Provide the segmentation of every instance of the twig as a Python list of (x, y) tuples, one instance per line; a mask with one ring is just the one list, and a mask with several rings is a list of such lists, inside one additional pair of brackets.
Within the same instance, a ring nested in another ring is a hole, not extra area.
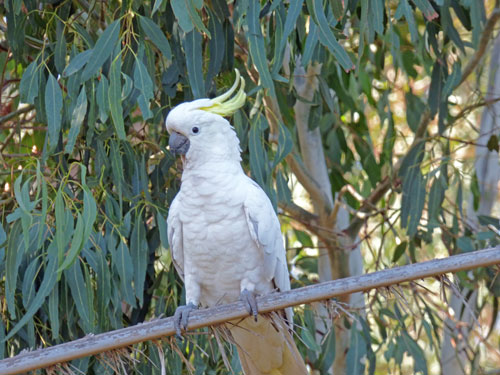
[(302, 223), (306, 226), (312, 226), (317, 225), (319, 218), (317, 215), (311, 213), (303, 208), (292, 202), (280, 201), (278, 204), (280, 208), (292, 216), (294, 220), (296, 220)]
[[(500, 264), (500, 246), (497, 247), (403, 266), (363, 275), (345, 278), (308, 286), (284, 292), (265, 295), (257, 298), (260, 314), (278, 310), (297, 305), (310, 303), (359, 292), (364, 292), (375, 289), (410, 281), (463, 270)], [(140, 324), (130, 327), (95, 335), (89, 335), (80, 339), (51, 347), (24, 353), (0, 361), (0, 373), (4, 375), (12, 375), (26, 372), (79, 358), (129, 346), (141, 342), (175, 334), (173, 317), (169, 317)], [(238, 302), (194, 311), (190, 315), (189, 326), (190, 330), (216, 325), (230, 321), (247, 317), (248, 313), (243, 302)]]
[(34, 105), (30, 105), (25, 107), (16, 110), (16, 111), (11, 112), (6, 115), (2, 116), (0, 116), (0, 124), (9, 120), (17, 116), (28, 112), (34, 109)]

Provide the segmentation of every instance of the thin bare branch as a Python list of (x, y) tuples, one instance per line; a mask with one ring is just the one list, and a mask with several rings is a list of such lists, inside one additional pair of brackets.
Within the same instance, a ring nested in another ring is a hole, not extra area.
[(0, 124), (5, 122), (17, 116), (28, 112), (34, 109), (34, 105), (30, 105), (25, 107), (16, 110), (16, 111), (11, 112), (6, 115), (2, 116), (0, 116)]

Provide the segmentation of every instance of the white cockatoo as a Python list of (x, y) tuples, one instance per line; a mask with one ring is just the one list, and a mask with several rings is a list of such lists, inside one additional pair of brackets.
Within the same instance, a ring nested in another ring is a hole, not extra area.
[[(187, 327), (189, 312), (199, 306), (207, 307), (243, 300), (252, 317), (231, 324), (230, 330), (237, 347), (245, 375), (307, 375), (307, 370), (291, 336), (292, 310), (287, 308), (282, 321), (261, 316), (257, 320), (257, 307), (254, 296), (272, 292), (290, 290), (290, 283), (283, 241), (277, 216), (268, 197), (260, 187), (244, 173), (241, 163), (239, 140), (233, 128), (223, 116), (230, 116), (245, 103), (244, 81), (236, 70), (236, 82), (229, 91), (215, 99), (200, 99), (178, 105), (169, 112), (165, 122), (170, 135), (169, 144), (171, 152), (182, 155), (183, 169), (181, 187), (170, 207), (168, 217), (168, 237), (174, 266), (184, 281), (186, 293), (186, 305), (178, 307), (175, 314), (177, 334)], [(229, 99), (240, 83), (240, 88), (233, 98)]]

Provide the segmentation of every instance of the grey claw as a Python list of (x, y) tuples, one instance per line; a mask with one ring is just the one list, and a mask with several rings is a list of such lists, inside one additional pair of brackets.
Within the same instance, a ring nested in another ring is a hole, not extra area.
[(192, 303), (186, 305), (178, 306), (174, 314), (174, 325), (176, 332), (176, 337), (181, 340), (183, 340), (182, 331), (186, 332), (188, 323), (189, 315), (191, 311), (198, 308)]
[(245, 304), (246, 309), (249, 314), (254, 316), (255, 321), (257, 321), (258, 309), (257, 305), (256, 296), (253, 292), (251, 292), (246, 289), (245, 289), (241, 292), (240, 296), (240, 300), (244, 302)]

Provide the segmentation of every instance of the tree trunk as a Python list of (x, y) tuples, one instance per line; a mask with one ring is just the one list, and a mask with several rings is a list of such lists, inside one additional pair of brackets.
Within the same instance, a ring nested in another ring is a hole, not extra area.
[[(353, 240), (345, 235), (336, 235), (349, 226), (349, 217), (347, 212), (343, 207), (339, 208), (337, 215), (332, 221), (331, 214), (334, 208), (334, 201), (319, 128), (309, 129), (309, 117), (311, 106), (308, 102), (312, 102), (318, 87), (318, 81), (316, 77), (321, 71), (321, 64), (308, 65), (307, 73), (300, 61), (297, 61), (294, 76), (294, 86), (299, 96), (306, 101), (297, 101), (294, 108), (301, 154), (305, 167), (322, 191), (322, 196), (326, 197), (326, 201), (318, 201), (312, 198), (312, 204), (319, 219), (319, 225), (335, 234), (327, 239), (320, 239), (318, 266), (320, 282), (356, 275), (363, 274), (363, 265), (359, 245), (353, 251)], [(335, 360), (331, 370), (331, 374), (346, 374), (346, 368), (345, 358), (349, 347), (349, 332), (342, 323), (343, 317), (338, 318), (331, 321), (323, 304), (315, 304), (317, 337), (318, 341), (329, 331), (331, 324), (335, 324), (336, 344), (336, 351)], [(364, 307), (364, 299), (363, 294), (357, 293), (350, 296), (345, 296), (339, 299), (340, 302), (349, 306)]]

